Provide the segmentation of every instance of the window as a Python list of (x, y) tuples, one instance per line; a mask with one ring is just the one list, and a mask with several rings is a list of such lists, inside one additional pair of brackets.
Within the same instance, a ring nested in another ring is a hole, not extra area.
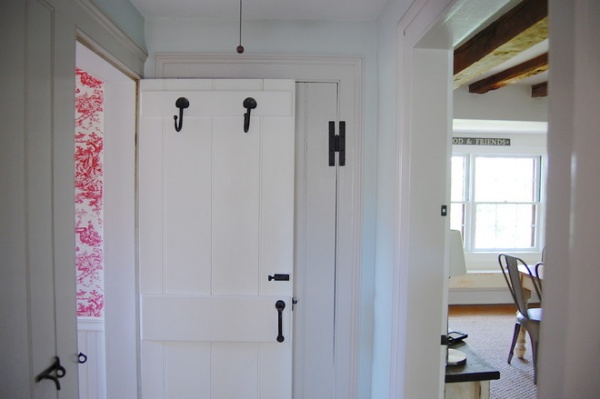
[(462, 231), (466, 252), (494, 252), (510, 250), (527, 252), (540, 250), (541, 221), (541, 156), (498, 156), (467, 154), (468, 155), (453, 155), (451, 167), (451, 214), (450, 220), (451, 228)]

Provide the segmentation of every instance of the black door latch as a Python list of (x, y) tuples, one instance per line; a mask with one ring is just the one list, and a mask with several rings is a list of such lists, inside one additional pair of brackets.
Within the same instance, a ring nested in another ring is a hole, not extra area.
[(289, 281), (290, 279), (290, 275), (288, 274), (275, 274), (273, 275), (269, 275), (268, 277), (268, 281), (273, 281), (271, 280), (280, 281)]
[(57, 391), (61, 390), (61, 385), (59, 379), (64, 377), (66, 374), (66, 370), (60, 363), (60, 358), (56, 355), (52, 364), (46, 369), (39, 374), (35, 379), (36, 383), (46, 379), (54, 382)]

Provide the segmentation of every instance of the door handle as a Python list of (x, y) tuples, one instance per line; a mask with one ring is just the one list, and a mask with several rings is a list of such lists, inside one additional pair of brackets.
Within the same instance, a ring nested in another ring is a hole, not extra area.
[(286, 306), (285, 302), (281, 300), (278, 300), (275, 305), (276, 310), (277, 308), (278, 316), (278, 331), (277, 342), (281, 343), (285, 339), (282, 333), (282, 313)]
[(61, 386), (59, 380), (59, 379), (64, 377), (66, 374), (66, 369), (60, 364), (60, 360), (58, 356), (56, 356), (52, 364), (48, 368), (43, 371), (35, 378), (35, 382), (39, 382), (44, 379), (52, 380), (55, 384), (57, 391), (61, 390)]

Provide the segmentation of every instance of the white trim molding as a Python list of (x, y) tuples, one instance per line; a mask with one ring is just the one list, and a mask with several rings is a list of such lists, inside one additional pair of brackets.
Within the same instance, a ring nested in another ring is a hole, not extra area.
[[(138, 78), (143, 75), (143, 68), (148, 55), (147, 51), (138, 44), (117, 25), (99, 8), (90, 0), (77, 0), (86, 14), (81, 16), (81, 21), (77, 21), (77, 39), (110, 62), (128, 75), (133, 78)], [(106, 45), (110, 43), (110, 48)]]

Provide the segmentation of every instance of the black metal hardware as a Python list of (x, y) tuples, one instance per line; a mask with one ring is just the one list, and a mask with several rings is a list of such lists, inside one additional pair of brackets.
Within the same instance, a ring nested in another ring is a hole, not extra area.
[(179, 125), (178, 122), (178, 116), (174, 114), (174, 121), (175, 131), (180, 132), (182, 128), (183, 122), (183, 109), (184, 109), (188, 108), (190, 104), (189, 103), (188, 99), (184, 97), (181, 97), (177, 99), (175, 104), (178, 109), (179, 107)]
[(282, 333), (282, 313), (286, 306), (285, 302), (281, 300), (278, 300), (275, 305), (276, 310), (277, 308), (278, 314), (278, 331), (277, 342), (281, 343), (285, 339)]
[(289, 281), (290, 277), (289, 274), (275, 274), (273, 275), (269, 275), (268, 277), (268, 281), (273, 281), (271, 280), (280, 281)]
[(248, 132), (249, 131), (251, 110), (256, 108), (257, 107), (257, 103), (255, 99), (251, 97), (249, 97), (244, 100), (243, 105), (243, 106), (247, 111), (244, 115), (244, 132)]
[(242, 0), (240, 0), (240, 9), (239, 16), (240, 14), (239, 23), (239, 44), (236, 49), (237, 53), (239, 54), (243, 54), (245, 49), (244, 50), (244, 46), (242, 44)]
[(335, 135), (335, 122), (330, 120), (329, 125), (329, 166), (335, 166), (335, 153), (338, 152), (339, 154), (339, 166), (345, 166), (345, 121), (339, 121), (339, 135)]
[(448, 337), (447, 335), (441, 335), (441, 345), (446, 346), (447, 346), (449, 342)]
[(299, 301), (295, 298), (292, 298), (292, 311), (294, 311), (295, 306), (298, 302)]
[(55, 384), (57, 390), (61, 390), (61, 386), (59, 380), (59, 379), (64, 377), (66, 374), (66, 369), (62, 366), (61, 366), (59, 357), (55, 356), (52, 364), (46, 369), (39, 374), (35, 379), (36, 384), (42, 380), (47, 379), (52, 380)]
[(83, 364), (87, 362), (87, 355), (86, 355), (81, 352), (78, 355), (78, 362), (79, 364)]
[(441, 208), (441, 216), (443, 217), (447, 216), (447, 205), (442, 205)]

